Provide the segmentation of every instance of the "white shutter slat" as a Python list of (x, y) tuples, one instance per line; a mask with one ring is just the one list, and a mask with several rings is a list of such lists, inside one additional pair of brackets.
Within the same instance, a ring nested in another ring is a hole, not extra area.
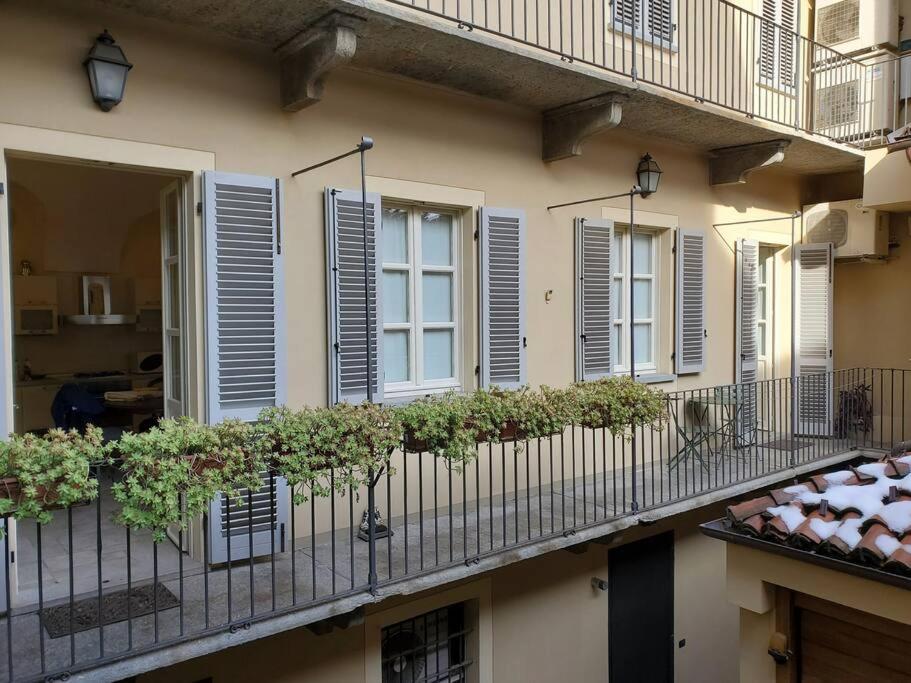
[(589, 380), (611, 375), (613, 366), (612, 351), (613, 318), (611, 290), (613, 275), (612, 266), (613, 234), (614, 222), (609, 220), (580, 218), (575, 222), (576, 254), (576, 379)]
[[(252, 421), (263, 408), (282, 404), (285, 399), (286, 379), (284, 375), (284, 305), (279, 238), (280, 222), (280, 186), (275, 178), (231, 174), (211, 171), (204, 174), (204, 210), (206, 261), (207, 344), (207, 396), (209, 422), (217, 422), (230, 416)], [(255, 227), (250, 227), (252, 214), (256, 216)]]
[(705, 366), (705, 322), (704, 307), (705, 285), (705, 235), (700, 231), (678, 229), (676, 249), (676, 337), (675, 362), (677, 374), (689, 374), (703, 371)]
[(798, 413), (797, 420), (799, 433), (811, 435), (823, 435), (831, 433), (832, 403), (831, 372), (833, 368), (832, 345), (833, 315), (832, 311), (833, 299), (832, 279), (833, 269), (833, 252), (831, 243), (796, 245), (797, 278), (797, 310), (796, 323), (798, 394)]
[(482, 207), (479, 213), (481, 316), (481, 384), (486, 387), (495, 385), (504, 388), (517, 388), (526, 383), (525, 324), (525, 241), (526, 221), (524, 212), (520, 210)]
[[(208, 419), (211, 424), (231, 417), (253, 422), (262, 409), (286, 402), (285, 315), (280, 237), (281, 227), (281, 186), (278, 179), (210, 171), (204, 173), (203, 182), (206, 271), (206, 375)], [(290, 499), (286, 479), (275, 476), (270, 483), (267, 472), (263, 474), (263, 487), (252, 492), (253, 516), (249, 525), (246, 491), (241, 492), (245, 504), (229, 503), (225, 495), (220, 493), (210, 505), (209, 524), (208, 563), (217, 564), (227, 562), (228, 510), (230, 505), (231, 561), (281, 552), (290, 510)]]
[[(364, 285), (364, 262), (362, 196), (361, 191), (327, 188), (326, 193), (327, 264), (328, 290), (330, 403), (344, 402), (359, 403), (367, 399), (367, 354)], [(373, 398), (376, 403), (383, 400), (383, 361), (381, 304), (382, 300), (382, 262), (380, 233), (381, 227), (381, 197), (374, 193), (367, 193), (367, 223), (370, 323), (370, 350), (373, 367)]]

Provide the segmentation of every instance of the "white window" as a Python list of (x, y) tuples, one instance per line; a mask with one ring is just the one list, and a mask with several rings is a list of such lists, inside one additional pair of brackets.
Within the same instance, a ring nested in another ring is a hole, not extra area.
[(773, 326), (773, 308), (772, 304), (773, 292), (773, 286), (774, 248), (760, 247), (759, 254), (757, 309), (757, 321), (758, 331), (757, 335), (758, 351), (758, 379), (763, 380), (771, 379), (773, 375), (773, 346), (772, 342)]
[(458, 218), (451, 212), (415, 206), (397, 206), (384, 203), (382, 220), (383, 242), (383, 330), (385, 394), (390, 397), (459, 388), (459, 345)]
[(656, 352), (659, 333), (657, 312), (659, 287), (657, 268), (657, 250), (659, 239), (657, 232), (641, 229), (634, 230), (634, 262), (631, 269), (628, 238), (628, 226), (615, 226), (614, 243), (613, 293), (614, 326), (613, 343), (614, 373), (629, 372), (630, 362), (629, 354), (630, 282), (629, 275), (632, 271), (633, 317), (633, 327), (635, 358), (635, 371), (643, 373), (653, 373), (657, 370)]

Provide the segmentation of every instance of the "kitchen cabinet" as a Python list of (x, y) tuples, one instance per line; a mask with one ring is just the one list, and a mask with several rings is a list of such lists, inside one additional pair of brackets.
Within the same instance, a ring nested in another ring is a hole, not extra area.
[(51, 412), (51, 408), (55, 397), (61, 385), (57, 384), (48, 384), (32, 386), (21, 386), (16, 388), (16, 432), (22, 433), (34, 430), (40, 430), (49, 429), (55, 426)]
[(30, 306), (57, 305), (58, 301), (57, 286), (57, 278), (50, 276), (16, 276), (14, 282), (14, 303), (18, 306)]
[(161, 281), (154, 278), (137, 278), (134, 287), (136, 322), (136, 331), (141, 332), (162, 332), (162, 308)]

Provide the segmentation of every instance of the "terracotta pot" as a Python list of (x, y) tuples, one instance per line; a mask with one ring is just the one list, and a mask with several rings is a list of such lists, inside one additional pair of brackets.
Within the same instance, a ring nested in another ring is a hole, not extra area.
[(21, 494), (21, 488), (17, 477), (5, 477), (0, 479), (0, 498), (9, 499), (18, 501)]
[(201, 475), (208, 469), (222, 470), (226, 467), (226, 463), (212, 456), (204, 455), (186, 455), (182, 457), (191, 463), (191, 467), (195, 475)]
[[(500, 429), (498, 436), (499, 442), (507, 442), (521, 440), (525, 439), (525, 434), (518, 427), (516, 421), (507, 421)], [(483, 443), (491, 441), (490, 434), (486, 433), (478, 433), (476, 437), (478, 443)]]

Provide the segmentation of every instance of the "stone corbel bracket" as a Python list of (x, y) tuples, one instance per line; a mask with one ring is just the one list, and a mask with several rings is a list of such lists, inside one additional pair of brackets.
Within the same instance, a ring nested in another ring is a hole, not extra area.
[(581, 155), (583, 142), (594, 135), (616, 127), (621, 121), (623, 104), (628, 96), (618, 93), (610, 93), (566, 105), (543, 112), (543, 161), (549, 162)]
[(326, 78), (332, 70), (349, 62), (355, 55), (357, 44), (357, 28), (365, 22), (362, 18), (333, 11), (276, 49), (281, 59), (281, 75), (280, 84), (282, 108), (286, 111), (299, 111), (318, 102), (322, 99)]
[(781, 139), (739, 146), (715, 149), (710, 152), (710, 185), (715, 186), (720, 186), (746, 183), (746, 176), (755, 170), (783, 162), (785, 150), (790, 144), (789, 140)]

